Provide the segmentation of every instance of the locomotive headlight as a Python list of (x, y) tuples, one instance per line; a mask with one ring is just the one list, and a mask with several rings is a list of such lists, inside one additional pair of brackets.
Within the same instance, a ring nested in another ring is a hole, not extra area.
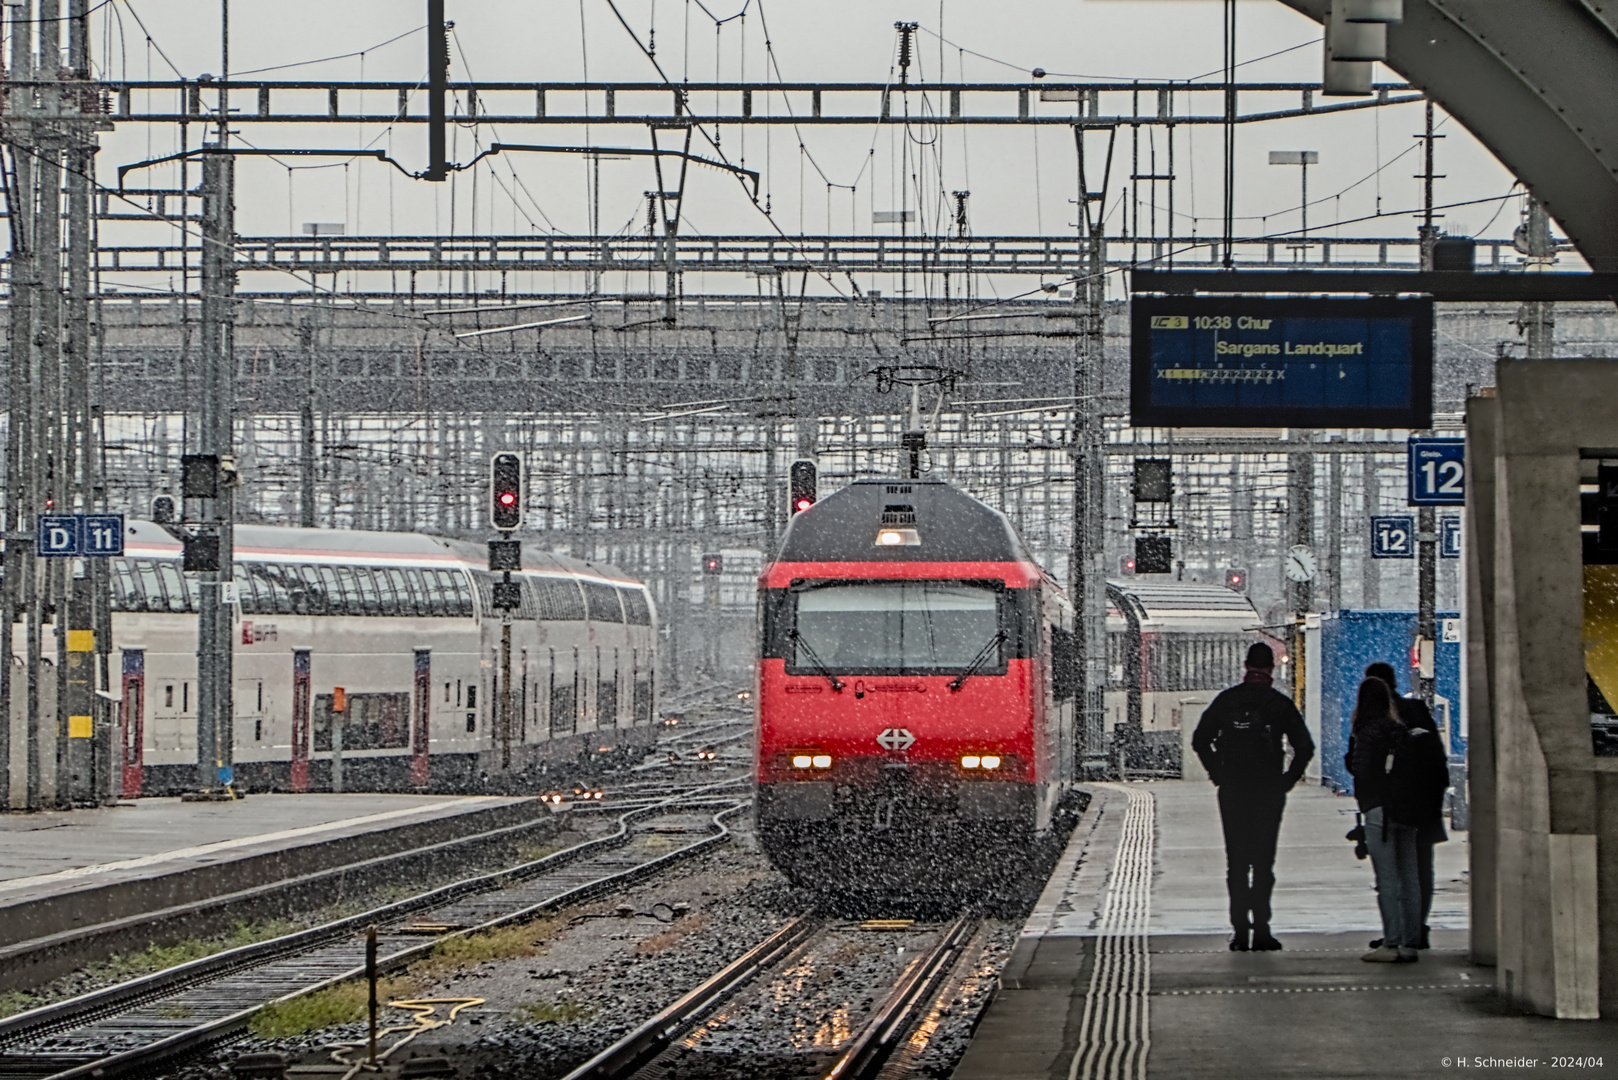
[(984, 755), (981, 759), (982, 767), (987, 770), (991, 770), (998, 769), (1001, 764), (1001, 757), (994, 755)]
[(810, 755), (795, 755), (791, 761), (792, 767), (800, 769), (806, 769), (811, 767), (813, 760)]
[(812, 760), (813, 767), (820, 769), (825, 769), (830, 767), (832, 763), (832, 757), (829, 755), (815, 755)]
[[(976, 755), (965, 755), (960, 760), (961, 766), (965, 769), (974, 769), (979, 768), (985, 760)], [(995, 759), (997, 766), (999, 759)]]

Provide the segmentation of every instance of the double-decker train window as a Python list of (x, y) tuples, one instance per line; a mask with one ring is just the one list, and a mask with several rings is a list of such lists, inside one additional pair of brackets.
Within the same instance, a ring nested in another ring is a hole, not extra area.
[(395, 617), (402, 613), (397, 591), (390, 579), (386, 568), (372, 567), (369, 571), (377, 589), (379, 613), (384, 616)]
[(459, 617), (472, 617), (474, 613), (470, 581), (467, 575), (460, 571), (443, 571), (451, 575), (456, 603), (454, 614)]
[(158, 576), (162, 579), (167, 597), (167, 610), (176, 613), (183, 613), (191, 609), (189, 603), (189, 592), (186, 582), (177, 563), (165, 562), (157, 563)]
[(112, 573), (113, 595), (113, 610), (123, 612), (143, 611), (144, 605), (131, 561), (123, 558), (110, 559)]
[(373, 616), (382, 614), (381, 599), (369, 568), (356, 566), (353, 570), (361, 599), (361, 613), (367, 616)]
[(293, 595), (284, 579), (278, 566), (271, 564), (255, 564), (256, 584), (262, 601), (268, 591), (268, 597), (273, 605), (265, 613), (286, 614), (294, 614)]
[(338, 565), (331, 568), (344, 602), (343, 610), (345, 615), (356, 616), (363, 614), (363, 605), (352, 567)]
[(624, 620), (618, 597), (619, 590), (611, 586), (595, 582), (586, 581), (581, 583), (584, 591), (590, 621), (622, 624)]
[(393, 567), (373, 567), (372, 572), (382, 599), (384, 612), (395, 616), (414, 617), (416, 613), (413, 599), (404, 583), (401, 569)]
[[(470, 580), (461, 571), (445, 569), (263, 563), (254, 561), (233, 563), (241, 615), (264, 615), (452, 617), (471, 617), (474, 609)], [(200, 579), (183, 574), (177, 561), (116, 558), (111, 560), (114, 611), (194, 613), (200, 606)], [(573, 594), (578, 620), (584, 617), (583, 601), (570, 581), (564, 584)], [(523, 618), (532, 618), (533, 599), (526, 597)]]
[(419, 570), (414, 569), (409, 572), (420, 582), (420, 595), (431, 615), (435, 617), (446, 617), (450, 612), (446, 600), (444, 586), (439, 576), (439, 571), (428, 568)]
[(451, 614), (460, 617), (470, 617), (472, 613), (469, 588), (469, 578), (461, 571), (442, 570), (438, 572), (446, 590), (446, 605)]
[(536, 577), (525, 580), (534, 596), (537, 618), (546, 621), (583, 621), (586, 616), (585, 604), (576, 581), (570, 578)]
[(908, 674), (960, 672), (977, 663), (979, 674), (1003, 673), (1008, 650), (1003, 643), (1018, 628), (1004, 626), (1001, 590), (974, 584), (946, 581), (831, 582), (796, 591), (795, 636), (787, 650), (790, 674), (813, 674), (822, 669), (842, 673), (889, 673)]
[(318, 569), (310, 564), (286, 567), (296, 582), (300, 584), (306, 613), (312, 615), (325, 615), (329, 613), (340, 613), (340, 597), (336, 612), (332, 612), (324, 584), (321, 580)]
[(332, 614), (348, 614), (346, 592), (334, 566), (323, 565), (314, 568), (319, 575), (326, 600), (328, 612)]
[(647, 626), (651, 625), (651, 613), (649, 601), (644, 589), (638, 587), (620, 588), (619, 592), (625, 615), (625, 620), (629, 625)]

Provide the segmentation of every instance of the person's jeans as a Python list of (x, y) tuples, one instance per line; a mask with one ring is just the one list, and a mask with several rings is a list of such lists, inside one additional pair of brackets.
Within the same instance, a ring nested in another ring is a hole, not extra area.
[(1275, 881), (1273, 869), (1286, 794), (1278, 787), (1247, 788), (1227, 782), (1218, 789), (1218, 798), (1227, 856), (1227, 885), (1232, 926), (1239, 931), (1253, 928), (1268, 934), (1271, 917), (1271, 896)]
[(1418, 837), (1416, 828), (1393, 822), (1384, 822), (1384, 808), (1376, 807), (1365, 813), (1364, 824), (1367, 843), (1374, 871), (1385, 946), (1415, 948), (1420, 941), (1422, 922), (1422, 904), (1418, 863)]

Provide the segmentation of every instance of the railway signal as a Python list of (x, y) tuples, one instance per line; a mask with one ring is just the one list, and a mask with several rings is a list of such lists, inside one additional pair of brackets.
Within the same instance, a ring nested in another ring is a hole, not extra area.
[(1136, 458), (1134, 464), (1132, 492), (1135, 502), (1158, 503), (1167, 503), (1172, 501), (1174, 490), (1172, 475), (1172, 458)]
[(1172, 539), (1165, 535), (1146, 535), (1137, 537), (1135, 541), (1135, 552), (1136, 572), (1140, 574), (1166, 574), (1172, 572)]
[(501, 530), (512, 530), (521, 526), (523, 515), (522, 483), (523, 479), (523, 467), (521, 459), (517, 455), (509, 453), (498, 453), (491, 458), (490, 471), (490, 519), (494, 528)]
[(813, 506), (817, 499), (817, 466), (813, 460), (799, 459), (791, 463), (789, 477), (790, 505), (792, 515), (802, 512)]
[(1227, 588), (1240, 593), (1245, 593), (1247, 589), (1247, 573), (1245, 569), (1237, 568), (1228, 568), (1224, 575), (1224, 583)]
[(712, 576), (720, 575), (723, 571), (723, 559), (721, 554), (715, 553), (710, 553), (703, 556), (703, 571), (705, 575)]
[(218, 572), (221, 567), (220, 538), (217, 533), (203, 533), (186, 536), (183, 541), (182, 558), (182, 570), (186, 572)]

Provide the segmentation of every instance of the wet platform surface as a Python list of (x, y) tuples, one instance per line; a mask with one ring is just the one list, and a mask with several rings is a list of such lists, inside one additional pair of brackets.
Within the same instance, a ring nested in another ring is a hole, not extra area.
[(426, 796), (391, 794), (256, 795), (234, 802), (182, 802), (177, 798), (140, 799), (101, 809), (0, 815), (0, 908), (54, 895), (177, 872), (288, 849), (480, 812), (524, 800), (493, 797)]
[[(1468, 1075), (1598, 1075), (1618, 1070), (1618, 1021), (1559, 1021), (1518, 1014), (1497, 1004), (1493, 969), (1472, 965), (1467, 956), (1466, 836), (1461, 832), (1436, 849), (1432, 947), (1415, 964), (1375, 965), (1359, 961), (1369, 939), (1380, 934), (1371, 870), (1342, 836), (1353, 823), (1353, 801), (1316, 788), (1294, 790), (1288, 801), (1277, 858), (1273, 929), (1286, 948), (1280, 953), (1229, 952), (1222, 839), (1213, 787), (1203, 781), (1096, 786), (1096, 799), (1077, 828), (1003, 973), (1000, 990), (954, 1075), (959, 1080), (1130, 1077), (1421, 1077), (1463, 1072)], [(1555, 1059), (1593, 1057), (1603, 1064), (1556, 1067)]]

